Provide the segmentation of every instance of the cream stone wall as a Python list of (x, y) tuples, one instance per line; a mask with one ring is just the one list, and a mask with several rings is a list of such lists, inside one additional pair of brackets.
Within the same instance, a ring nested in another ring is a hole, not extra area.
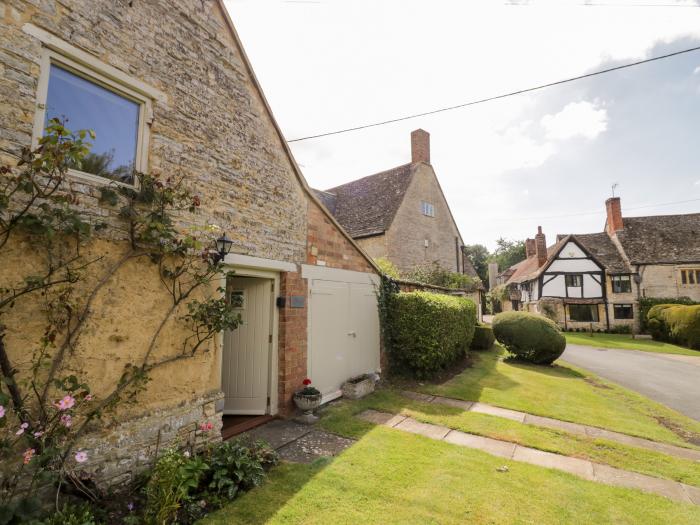
[(639, 270), (642, 277), (641, 285), (643, 296), (648, 297), (688, 297), (696, 301), (700, 301), (700, 285), (681, 284), (680, 269), (691, 268), (700, 268), (700, 263), (693, 265), (657, 265), (641, 266)]
[[(453, 271), (461, 271), (461, 258), (458, 268), (455, 237), (459, 237), (459, 233), (450, 214), (448, 205), (441, 191), (432, 167), (424, 163), (418, 163), (411, 182), (401, 205), (387, 233), (388, 257), (401, 271), (407, 271), (417, 265), (435, 262)], [(424, 216), (421, 209), (421, 200), (433, 204), (435, 209), (435, 217)], [(425, 247), (425, 240), (429, 242)]]
[(387, 234), (379, 235), (370, 237), (358, 238), (354, 241), (373, 259), (384, 258), (388, 258)]
[[(164, 99), (152, 99), (153, 121), (150, 125), (149, 171), (184, 178), (186, 185), (201, 198), (202, 205), (197, 215), (179, 217), (183, 225), (215, 223), (233, 239), (235, 253), (299, 263), (305, 262), (307, 220), (305, 195), (239, 49), (216, 1), (183, 0), (154, 0), (129, 2), (117, 0), (70, 0), (52, 1), (11, 0), (0, 3), (0, 163), (15, 164), (21, 148), (31, 143), (43, 49), (43, 42), (27, 33), (27, 27), (38, 28), (165, 95)], [(122, 448), (108, 458), (90, 454), (98, 469), (119, 481), (136, 466), (121, 459), (141, 454), (156, 437), (163, 447), (168, 440), (191, 434), (199, 417), (221, 422), (213, 407), (220, 389), (219, 346), (214, 340), (204, 352), (186, 362), (166, 366), (154, 372), (145, 392), (140, 393), (136, 404), (119, 410), (119, 420), (109, 427), (96, 427), (91, 443), (107, 440)], [(132, 260), (112, 275), (95, 300), (86, 328), (70, 361), (70, 369), (83, 373), (98, 397), (111, 391), (126, 363), (140, 364), (151, 336), (170, 306), (154, 265), (142, 258)], [(89, 287), (126, 249), (115, 212), (98, 204), (100, 184), (81, 181), (74, 184), (80, 195), (79, 206), (87, 213), (103, 219), (110, 227), (89, 251), (106, 255), (85, 283)], [(8, 327), (6, 346), (17, 365), (25, 366), (44, 329), (38, 302), (20, 301), (10, 317), (2, 320)], [(32, 250), (15, 238), (1, 253), (0, 283), (10, 283), (28, 272), (33, 263)], [(180, 352), (185, 335), (176, 313), (166, 326), (153, 356), (155, 360)], [(124, 468), (108, 466), (113, 459)]]

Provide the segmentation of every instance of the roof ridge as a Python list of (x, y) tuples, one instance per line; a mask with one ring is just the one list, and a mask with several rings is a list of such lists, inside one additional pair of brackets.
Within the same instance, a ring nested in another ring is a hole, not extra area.
[(332, 190), (336, 190), (343, 187), (378, 176), (404, 168), (410, 167), (415, 163), (410, 162), (391, 168), (372, 174), (356, 179), (347, 182), (337, 186), (330, 188), (326, 190), (319, 190), (328, 193), (332, 193)]

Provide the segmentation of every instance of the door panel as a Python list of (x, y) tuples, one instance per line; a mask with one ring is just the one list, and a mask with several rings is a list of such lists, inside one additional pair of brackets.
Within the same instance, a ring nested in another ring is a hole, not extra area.
[(269, 386), (273, 299), (272, 290), (272, 280), (252, 277), (233, 277), (228, 284), (228, 291), (243, 320), (237, 329), (225, 333), (222, 363), (222, 386), (225, 396), (224, 412), (228, 414), (266, 414)]
[(340, 385), (347, 379), (349, 350), (347, 316), (349, 296), (347, 283), (318, 280), (312, 280), (311, 305), (310, 342), (312, 346), (310, 353), (309, 369), (312, 382), (321, 392), (325, 396), (331, 395), (339, 390)]
[(309, 308), (309, 374), (314, 384), (324, 394), (324, 402), (338, 396), (342, 383), (351, 377), (365, 373), (376, 371), (379, 367), (379, 322), (375, 290), (373, 285), (317, 279), (311, 281), (311, 294)]

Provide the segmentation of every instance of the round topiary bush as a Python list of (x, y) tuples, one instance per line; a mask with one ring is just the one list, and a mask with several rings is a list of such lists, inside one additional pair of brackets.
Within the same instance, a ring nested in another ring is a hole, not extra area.
[(560, 357), (566, 346), (566, 340), (555, 323), (543, 316), (525, 312), (506, 312), (495, 316), (492, 326), (495, 337), (510, 352), (521, 358), (536, 364), (550, 364)]
[(476, 325), (474, 335), (471, 345), (471, 349), (476, 350), (489, 350), (493, 345), (495, 341), (495, 336), (491, 327), (483, 325)]

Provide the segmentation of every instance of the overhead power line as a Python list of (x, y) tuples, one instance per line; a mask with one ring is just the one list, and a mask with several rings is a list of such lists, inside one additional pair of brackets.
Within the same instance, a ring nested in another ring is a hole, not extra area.
[[(572, 217), (595, 215), (604, 215), (606, 210), (596, 210), (598, 211), (581, 212), (547, 216), (537, 216), (516, 218), (490, 219), (491, 221), (531, 221), (552, 219)], [(683, 204), (700, 201), (700, 198), (686, 200), (644, 205), (625, 207), (625, 211), (629, 211), (649, 208), (653, 208), (681, 204)]]
[(479, 99), (451, 106), (377, 122), (360, 125), (354, 127), (320, 133), (288, 140), (289, 143), (296, 142), (351, 132), (417, 118), (462, 108), (509, 97), (539, 90), (587, 78), (620, 70), (700, 50), (700, 46), (696, 46), (678, 51), (642, 60), (613, 67), (589, 73), (527, 88), (515, 91)]

